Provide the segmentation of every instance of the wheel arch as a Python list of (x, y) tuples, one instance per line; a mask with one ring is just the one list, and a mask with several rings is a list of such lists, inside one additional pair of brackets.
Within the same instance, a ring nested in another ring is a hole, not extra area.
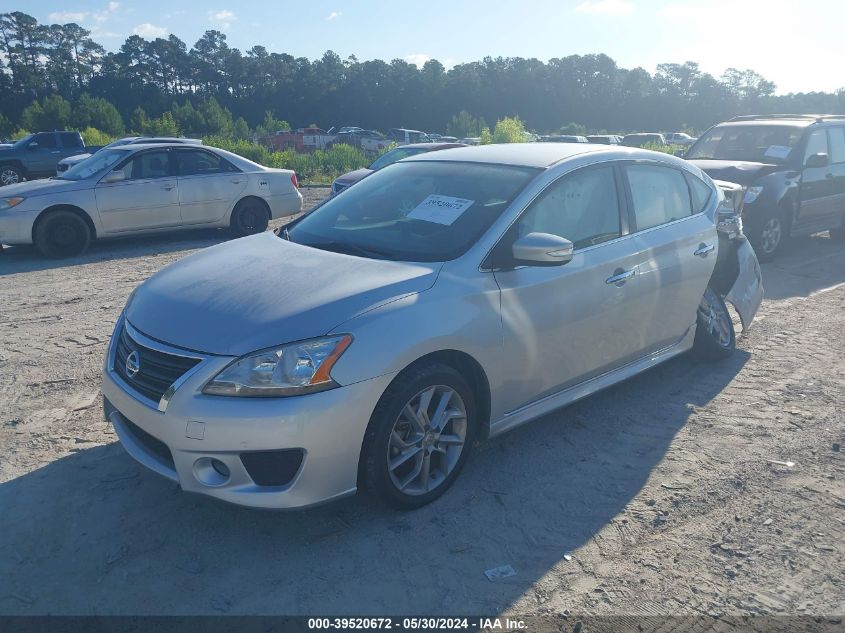
[(268, 220), (272, 220), (272, 211), (267, 201), (259, 196), (251, 194), (247, 194), (238, 199), (232, 207), (229, 213), (229, 221), (231, 221), (236, 209), (245, 201), (254, 200), (263, 205), (268, 215)]
[(51, 212), (62, 210), (71, 212), (81, 217), (88, 227), (92, 241), (97, 238), (97, 231), (93, 220), (89, 214), (81, 208), (77, 206), (69, 204), (55, 204), (45, 208), (40, 212), (33, 224), (31, 232), (32, 241), (35, 243), (35, 236), (38, 227)]
[(25, 178), (28, 178), (28, 171), (23, 163), (20, 159), (15, 158), (6, 159), (0, 160), (0, 168), (7, 166), (11, 166), (19, 170)]

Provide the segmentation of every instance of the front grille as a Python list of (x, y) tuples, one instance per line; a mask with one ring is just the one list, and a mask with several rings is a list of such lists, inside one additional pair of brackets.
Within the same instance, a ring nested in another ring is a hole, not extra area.
[[(116, 335), (118, 339), (116, 345), (114, 361), (114, 372), (133, 388), (144, 396), (157, 403), (169, 387), (185, 373), (199, 363), (200, 359), (175, 355), (152, 349), (141, 345), (130, 336), (124, 325)], [(127, 366), (127, 359), (133, 352), (137, 352), (139, 369), (135, 376), (130, 376)]]
[(124, 417), (122, 421), (127, 429), (139, 443), (140, 443), (154, 456), (162, 463), (175, 471), (175, 466), (171, 451), (165, 444), (136, 425)]

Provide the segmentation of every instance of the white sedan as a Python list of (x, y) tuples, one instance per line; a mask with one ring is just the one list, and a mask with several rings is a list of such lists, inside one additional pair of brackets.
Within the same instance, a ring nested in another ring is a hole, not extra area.
[(86, 250), (92, 240), (134, 234), (209, 227), (227, 227), (238, 237), (267, 230), (268, 220), (296, 214), (302, 209), (302, 200), (295, 173), (289, 170), (267, 168), (230, 152), (210, 147), (190, 147), (175, 143), (134, 145), (101, 150), (58, 177), (50, 180), (31, 181), (4, 187), (0, 201), (0, 244), (34, 244), (45, 256), (54, 258), (74, 256)]

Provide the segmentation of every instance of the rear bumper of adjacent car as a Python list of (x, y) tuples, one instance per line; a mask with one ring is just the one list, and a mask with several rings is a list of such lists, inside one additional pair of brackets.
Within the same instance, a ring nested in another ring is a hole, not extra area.
[(356, 491), (359, 456), (365, 431), (375, 405), (393, 377), (388, 375), (318, 393), (286, 398), (251, 398), (208, 396), (201, 393), (202, 386), (232, 359), (218, 356), (205, 358), (172, 394), (163, 411), (136, 391), (114, 371), (114, 350), (110, 348), (103, 374), (103, 391), (106, 417), (113, 425), (123, 446), (132, 457), (152, 470), (176, 482), (186, 491), (199, 493), (244, 506), (284, 509), (306, 507), (346, 496)]
[(266, 195), (264, 198), (270, 207), (272, 220), (297, 214), (302, 210), (303, 202), (302, 194), (298, 190), (288, 193)]

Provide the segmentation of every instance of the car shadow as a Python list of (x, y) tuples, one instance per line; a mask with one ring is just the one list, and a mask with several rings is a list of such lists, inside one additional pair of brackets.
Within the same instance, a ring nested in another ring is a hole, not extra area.
[[(662, 459), (694, 408), (704, 406), (736, 376), (750, 356), (740, 351), (719, 364), (697, 365), (682, 357), (500, 437), (479, 444), (455, 487), (437, 502), (415, 512), (397, 513), (362, 495), (306, 511), (282, 513), (250, 510), (183, 493), (176, 485), (139, 466), (116, 444), (76, 449), (74, 453), (0, 485), (0, 577), (6, 579), (7, 592), (0, 592), (0, 614), (110, 614), (391, 614), (500, 613), (526, 593), (537, 592), (537, 582), (552, 569), (564, 569), (556, 589), (590, 591), (600, 581), (580, 567), (577, 548), (599, 538), (607, 548), (626, 547), (625, 539), (664, 528), (661, 508), (672, 507), (669, 490), (655, 502), (639, 495), (648, 478), (658, 476)], [(517, 575), (492, 582), (483, 572), (509, 564)], [(598, 535), (610, 525), (614, 538)]]
[(783, 250), (774, 261), (761, 264), (766, 300), (780, 300), (798, 297), (807, 297), (819, 291), (845, 282), (845, 244), (833, 242), (826, 231), (809, 236), (793, 238), (785, 245)]

